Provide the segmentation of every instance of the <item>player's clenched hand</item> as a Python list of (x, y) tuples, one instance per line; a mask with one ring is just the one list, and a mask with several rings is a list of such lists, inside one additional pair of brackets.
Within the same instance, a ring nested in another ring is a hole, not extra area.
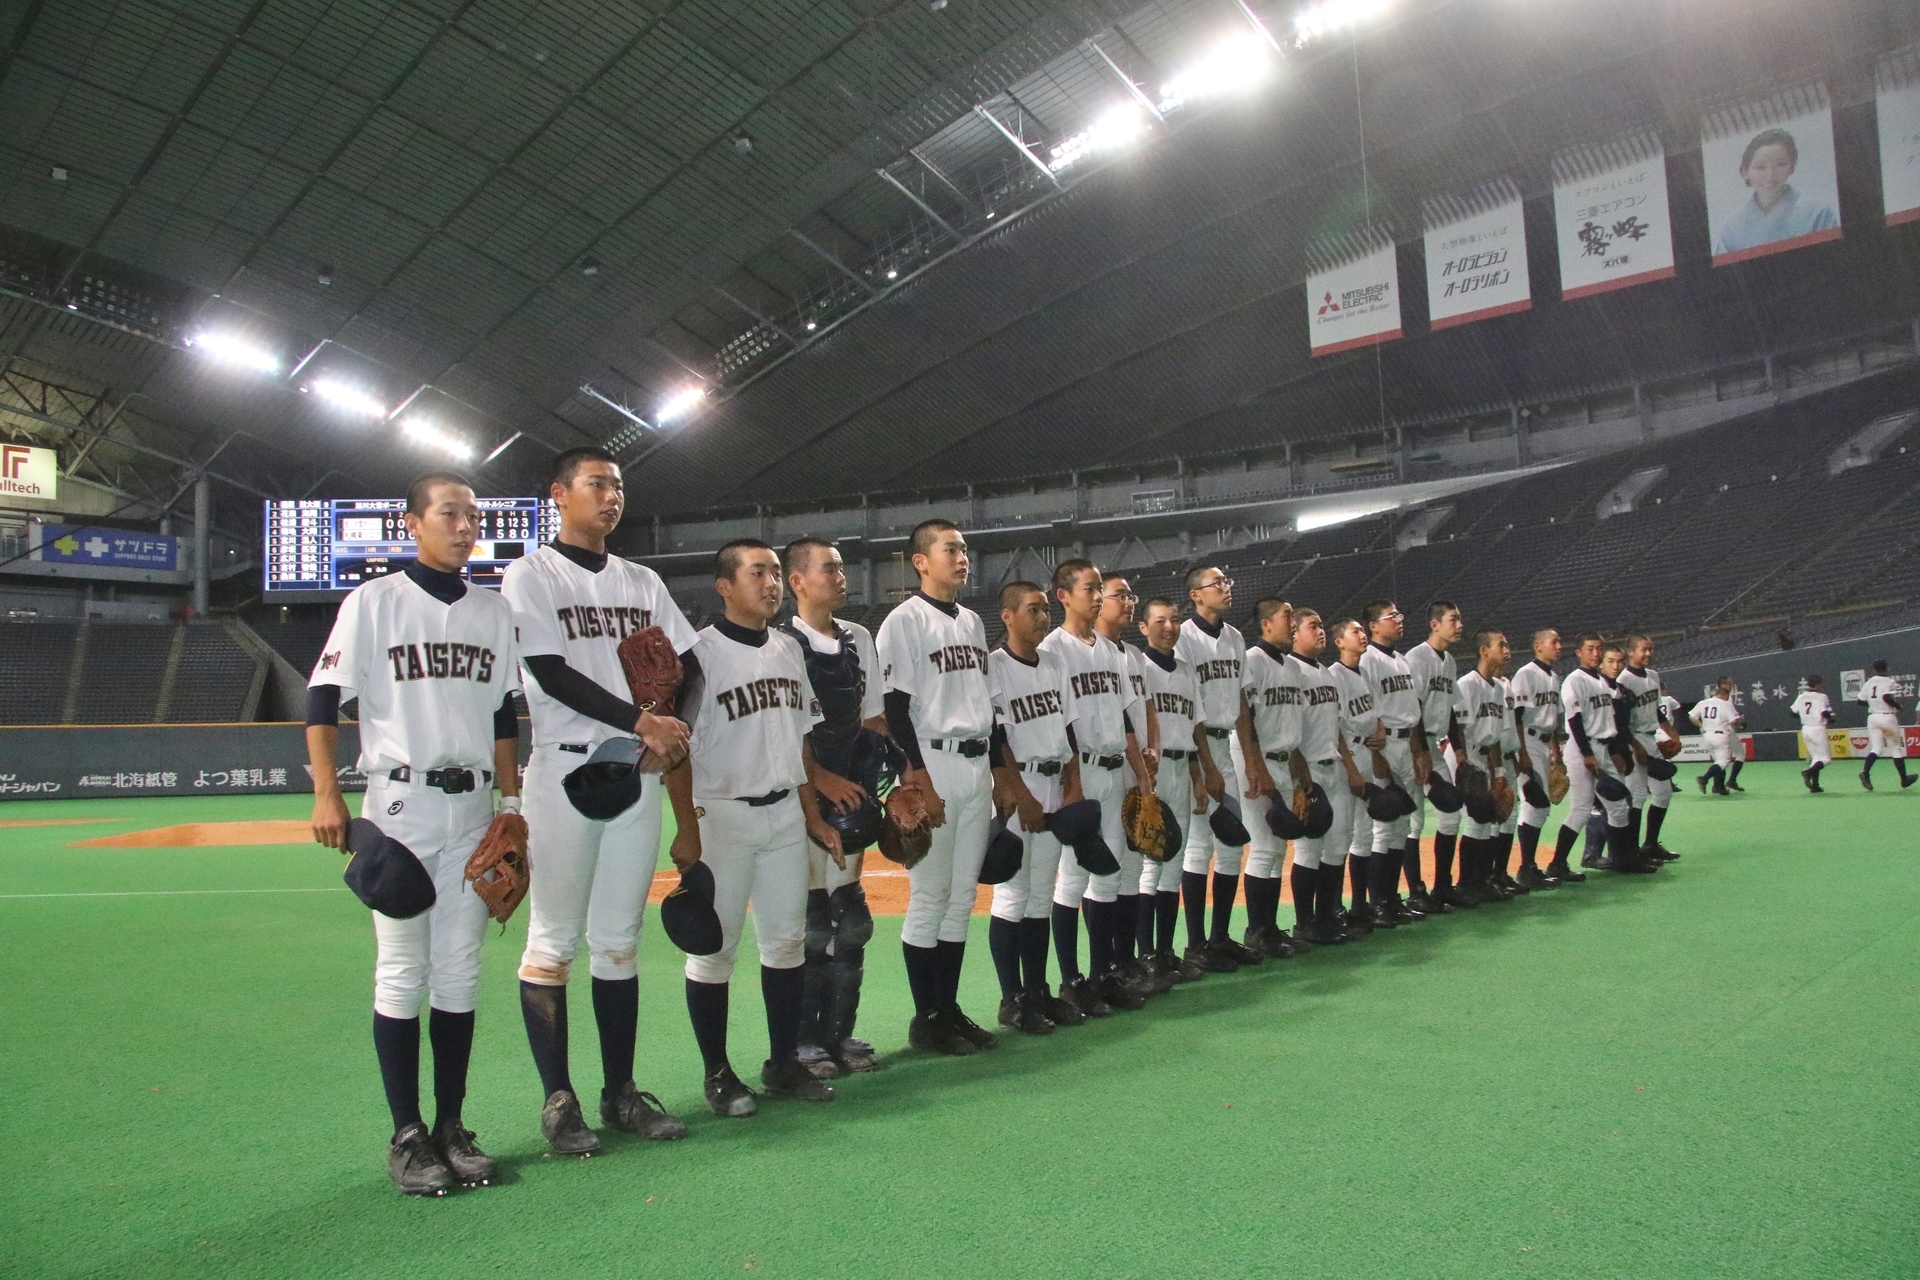
[(1415, 780), (1418, 785), (1424, 787), (1430, 778), (1432, 765), (1430, 752), (1419, 752), (1414, 754), (1412, 760)]
[(323, 846), (333, 849), (343, 849), (345, 832), (350, 819), (350, 814), (342, 796), (336, 792), (329, 795), (316, 797), (311, 822), (314, 839)]
[(688, 823), (679, 827), (670, 846), (670, 857), (676, 867), (683, 871), (701, 859), (702, 849), (699, 831), (695, 823)]
[(1522, 748), (1517, 755), (1517, 763), (1520, 774), (1529, 775), (1533, 773), (1534, 769), (1529, 754)]
[(1044, 830), (1045, 814), (1043, 807), (1031, 793), (1023, 790), (1014, 800), (1014, 807), (1018, 815), (1022, 829), (1028, 833)]
[[(1203, 789), (1205, 794), (1217, 802), (1224, 800), (1225, 792), (1225, 783), (1223, 774), (1215, 767), (1209, 766), (1204, 769)], [(1195, 810), (1199, 812), (1205, 810)]]
[(1248, 759), (1247, 764), (1247, 786), (1245, 792), (1246, 797), (1251, 799), (1274, 794), (1276, 788), (1270, 773), (1262, 759)]
[(930, 827), (937, 829), (944, 825), (946, 815), (943, 801), (925, 774), (921, 773), (911, 785), (919, 792)]
[(858, 807), (866, 798), (866, 791), (856, 783), (823, 769), (816, 769), (813, 784), (822, 800), (840, 810), (847, 811)]
[(651, 754), (667, 763), (663, 767), (670, 768), (686, 753), (691, 732), (685, 723), (671, 716), (658, 716), (642, 711), (636, 721), (635, 730)]
[(844, 870), (846, 864), (838, 832), (828, 825), (817, 815), (809, 814), (807, 821), (808, 834), (814, 842), (827, 851), (837, 868)]
[(1356, 797), (1365, 797), (1365, 782), (1363, 776), (1357, 767), (1349, 763), (1346, 768), (1348, 779), (1348, 787), (1351, 794)]

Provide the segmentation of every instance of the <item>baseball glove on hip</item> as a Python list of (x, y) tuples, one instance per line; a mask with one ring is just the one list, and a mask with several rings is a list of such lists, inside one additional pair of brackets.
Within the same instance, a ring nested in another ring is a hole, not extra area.
[(497, 814), (465, 867), (464, 877), (475, 893), (486, 905), (492, 919), (504, 926), (528, 892), (530, 869), (528, 854), (529, 831), (526, 821), (518, 813)]
[(1563, 763), (1556, 761), (1549, 766), (1547, 778), (1547, 793), (1550, 805), (1556, 805), (1564, 800), (1570, 788), (1570, 779)]
[(1129, 847), (1156, 862), (1164, 862), (1169, 854), (1167, 834), (1157, 796), (1143, 795), (1137, 786), (1125, 792), (1122, 803), (1122, 819)]
[(932, 828), (920, 793), (913, 787), (897, 786), (889, 794), (886, 800), (887, 820), (882, 824), (878, 844), (880, 853), (910, 870), (923, 859), (930, 849)]

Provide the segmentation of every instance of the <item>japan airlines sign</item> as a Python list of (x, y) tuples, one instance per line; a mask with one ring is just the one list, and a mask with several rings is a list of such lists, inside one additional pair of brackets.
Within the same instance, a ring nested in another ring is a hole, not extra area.
[(56, 497), (59, 472), (57, 454), (55, 450), (10, 443), (0, 444), (0, 498), (8, 497), (50, 501)]

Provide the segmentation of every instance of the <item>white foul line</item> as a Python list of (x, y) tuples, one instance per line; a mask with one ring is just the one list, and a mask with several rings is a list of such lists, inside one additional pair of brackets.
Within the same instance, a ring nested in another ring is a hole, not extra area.
[(346, 892), (345, 886), (314, 888), (173, 890), (165, 891), (119, 891), (19, 894), (0, 894), (0, 900), (145, 896), (192, 896), (238, 894), (262, 894)]

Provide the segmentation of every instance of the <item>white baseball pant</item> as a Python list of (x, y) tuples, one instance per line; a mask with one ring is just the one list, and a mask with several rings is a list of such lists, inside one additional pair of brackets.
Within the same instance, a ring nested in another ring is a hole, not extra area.
[(1515, 834), (1522, 817), (1523, 803), (1520, 797), (1520, 776), (1517, 754), (1506, 754), (1504, 758), (1505, 766), (1504, 776), (1508, 778), (1514, 793), (1514, 802), (1507, 817), (1497, 828), (1497, 834), (1504, 836)]
[(377, 775), (368, 780), (361, 813), (417, 856), (434, 882), (437, 900), (427, 912), (403, 921), (372, 911), (376, 945), (374, 1008), (380, 1015), (401, 1020), (418, 1017), (423, 999), (447, 1013), (471, 1013), (476, 1006), (480, 975), (480, 953), (489, 917), (485, 903), (473, 893), (464, 878), (466, 864), (494, 817), (491, 789), (450, 795), (421, 782), (401, 783)]
[(992, 818), (991, 777), (987, 755), (970, 758), (926, 745), (923, 756), (926, 774), (945, 807), (945, 824), (933, 829), (929, 852), (909, 873), (909, 900), (900, 935), (904, 944), (931, 949), (940, 941), (965, 942)]
[[(1633, 770), (1625, 777), (1630, 793), (1630, 803), (1633, 808), (1657, 807), (1668, 808), (1674, 790), (1672, 779), (1660, 780), (1651, 778), (1647, 770), (1647, 762), (1635, 759)], [(1641, 735), (1635, 736), (1647, 754), (1647, 761), (1659, 758), (1656, 736), (1651, 734)]]
[(528, 823), (530, 876), (528, 937), (519, 972), (520, 979), (539, 985), (565, 986), (584, 934), (592, 977), (610, 981), (636, 977), (637, 953), (649, 887), (659, 858), (664, 788), (657, 773), (643, 777), (641, 798), (621, 815), (601, 823), (582, 816), (565, 796), (564, 776), (587, 760), (584, 754), (562, 751), (557, 743), (535, 748), (525, 774), (524, 814)]
[(1703, 736), (1705, 744), (1710, 756), (1711, 764), (1725, 770), (1729, 767), (1738, 748), (1737, 739), (1730, 731), (1707, 731)]
[[(1026, 832), (1017, 810), (1007, 816), (1007, 829), (1021, 837), (1023, 844), (1022, 863), (1012, 878), (993, 887), (991, 914), (996, 918), (1015, 922), (1029, 918), (1046, 919), (1050, 917), (1055, 882), (1062, 851), (1058, 837), (1045, 830)], [(1023, 779), (1034, 798), (1045, 812), (1051, 813), (1060, 806), (1061, 784), (1059, 775), (1045, 776), (1031, 770), (1024, 770)]]
[(1276, 788), (1275, 792), (1255, 798), (1241, 795), (1242, 817), (1250, 837), (1244, 868), (1246, 875), (1266, 879), (1279, 878), (1286, 863), (1288, 842), (1273, 832), (1266, 818), (1273, 803), (1290, 803), (1294, 788), (1287, 759), (1273, 759), (1274, 753), (1265, 753), (1264, 762)]
[(737, 799), (695, 799), (704, 812), (699, 821), (702, 856), (714, 877), (714, 906), (722, 926), (721, 951), (709, 956), (687, 956), (684, 976), (700, 983), (727, 984), (731, 978), (749, 904), (753, 907), (760, 966), (777, 969), (796, 969), (804, 963), (807, 880), (806, 831), (797, 789), (773, 804), (756, 806)]
[(1904, 731), (1897, 716), (1893, 713), (1877, 712), (1869, 715), (1867, 722), (1869, 744), (1868, 749), (1869, 753), (1883, 758), (1904, 759), (1906, 754)]
[(1359, 799), (1351, 794), (1344, 765), (1337, 757), (1331, 761), (1310, 763), (1311, 777), (1325, 792), (1332, 808), (1333, 818), (1328, 830), (1320, 837), (1299, 839), (1293, 842), (1292, 862), (1300, 867), (1339, 866), (1344, 864), (1356, 822), (1370, 822)]
[(1139, 893), (1180, 892), (1184, 863), (1184, 844), (1195, 821), (1205, 825), (1205, 816), (1193, 814), (1193, 783), (1188, 766), (1190, 760), (1172, 760), (1162, 757), (1156, 770), (1156, 794), (1172, 810), (1181, 829), (1183, 847), (1173, 851), (1164, 862), (1156, 862), (1143, 858), (1139, 886)]
[[(1586, 820), (1596, 804), (1597, 796), (1595, 789), (1597, 777), (1588, 771), (1584, 757), (1576, 750), (1566, 753), (1563, 758), (1569, 781), (1567, 817), (1562, 826), (1579, 831), (1584, 829)], [(1629, 819), (1629, 799), (1598, 800), (1599, 805), (1605, 810), (1608, 826), (1625, 827)], [(1599, 773), (1617, 777), (1603, 747), (1594, 756)]]
[[(1408, 840), (1418, 840), (1425, 832), (1424, 818), (1429, 806), (1423, 788), (1413, 788), (1409, 793), (1417, 805), (1408, 819)], [(1441, 749), (1432, 754), (1430, 775), (1452, 782), (1456, 779), (1456, 768), (1449, 745), (1443, 743)], [(1447, 813), (1436, 809), (1435, 833), (1455, 835), (1461, 831), (1463, 810)]]
[(1801, 736), (1806, 749), (1809, 764), (1829, 765), (1832, 761), (1832, 751), (1831, 740), (1825, 725), (1818, 727), (1802, 727)]
[[(1410, 739), (1396, 736), (1390, 731), (1382, 753), (1394, 778), (1417, 804), (1423, 801), (1422, 792), (1415, 780)], [(1404, 848), (1410, 829), (1410, 816), (1402, 816), (1387, 824), (1369, 819), (1371, 843), (1368, 852), (1378, 851), (1398, 853)]]
[(1104, 875), (1091, 875), (1068, 849), (1059, 858), (1052, 902), (1061, 906), (1078, 908), (1083, 898), (1103, 903), (1116, 901), (1123, 883), (1138, 885), (1142, 855), (1127, 849), (1121, 807), (1124, 792), (1123, 769), (1104, 769), (1090, 762), (1087, 753), (1082, 753), (1080, 768), (1081, 787), (1084, 799), (1097, 802), (1100, 808), (1102, 837), (1121, 865), (1118, 871)]
[[(1530, 728), (1526, 733), (1524, 745), (1531, 768), (1531, 774), (1544, 794), (1547, 788), (1547, 777), (1552, 761), (1552, 743)], [(1519, 823), (1544, 831), (1549, 825), (1552, 805), (1534, 806), (1522, 797), (1516, 805)], [(1524, 777), (1518, 768), (1516, 755), (1515, 779), (1520, 780)]]
[[(1245, 851), (1240, 847), (1228, 845), (1215, 836), (1205, 816), (1196, 814), (1189, 824), (1183, 859), (1183, 870), (1205, 875), (1210, 868), (1221, 875), (1239, 875)], [(1209, 733), (1208, 746), (1215, 765), (1224, 778), (1226, 796), (1237, 797), (1244, 808), (1244, 766), (1238, 735), (1230, 732), (1224, 739)], [(1222, 760), (1220, 749), (1223, 742), (1228, 746), (1227, 758)], [(1208, 799), (1208, 814), (1219, 803)]]

